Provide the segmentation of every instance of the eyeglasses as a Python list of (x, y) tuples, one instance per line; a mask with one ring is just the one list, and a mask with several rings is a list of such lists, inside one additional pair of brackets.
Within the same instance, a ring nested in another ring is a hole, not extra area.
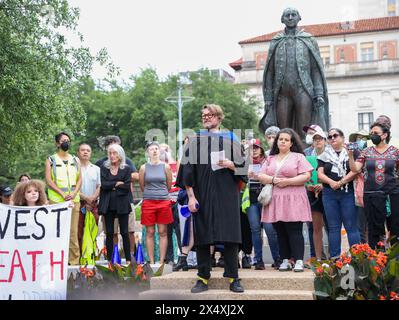
[(211, 119), (216, 115), (209, 113), (205, 114), (202, 114), (201, 118), (202, 116), (202, 119), (206, 120), (204, 119)]
[(328, 140), (337, 139), (335, 138), (340, 137), (340, 135), (336, 133), (332, 135), (330, 135), (328, 136)]

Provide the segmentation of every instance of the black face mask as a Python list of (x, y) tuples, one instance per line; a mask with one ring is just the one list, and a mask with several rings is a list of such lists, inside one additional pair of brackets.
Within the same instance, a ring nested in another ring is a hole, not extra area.
[(370, 135), (370, 138), (374, 145), (376, 145), (380, 144), (381, 140), (382, 142), (381, 136), (377, 134), (372, 134), (374, 135)]
[(68, 141), (64, 141), (66, 142), (61, 143), (60, 148), (64, 151), (68, 151), (69, 147), (70, 147), (70, 143)]

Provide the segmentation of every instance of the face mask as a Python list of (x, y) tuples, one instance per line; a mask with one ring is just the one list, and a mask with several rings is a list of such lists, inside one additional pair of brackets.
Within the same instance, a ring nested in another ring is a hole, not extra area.
[(306, 136), (305, 140), (306, 144), (311, 145), (313, 143), (313, 139), (311, 135), (306, 135)]
[(377, 145), (382, 141), (381, 136), (380, 136), (376, 134), (372, 134), (374, 135), (370, 135), (370, 138), (374, 145)]
[(67, 151), (69, 149), (70, 145), (71, 144), (67, 141), (64, 141), (60, 146), (63, 151)]

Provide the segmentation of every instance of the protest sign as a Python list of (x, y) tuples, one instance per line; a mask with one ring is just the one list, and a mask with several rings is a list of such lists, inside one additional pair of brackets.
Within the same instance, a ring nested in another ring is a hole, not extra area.
[(57, 300), (66, 299), (69, 239), (71, 218), (71, 209), (68, 202), (58, 204), (34, 207), (19, 207), (0, 204), (0, 299), (11, 300)]

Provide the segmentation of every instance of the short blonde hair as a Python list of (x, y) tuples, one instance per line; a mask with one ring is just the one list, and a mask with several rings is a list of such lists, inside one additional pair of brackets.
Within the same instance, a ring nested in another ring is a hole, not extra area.
[(221, 106), (214, 104), (207, 104), (203, 106), (202, 110), (207, 109), (214, 115), (218, 117), (221, 122), (224, 118), (224, 114), (222, 109)]

